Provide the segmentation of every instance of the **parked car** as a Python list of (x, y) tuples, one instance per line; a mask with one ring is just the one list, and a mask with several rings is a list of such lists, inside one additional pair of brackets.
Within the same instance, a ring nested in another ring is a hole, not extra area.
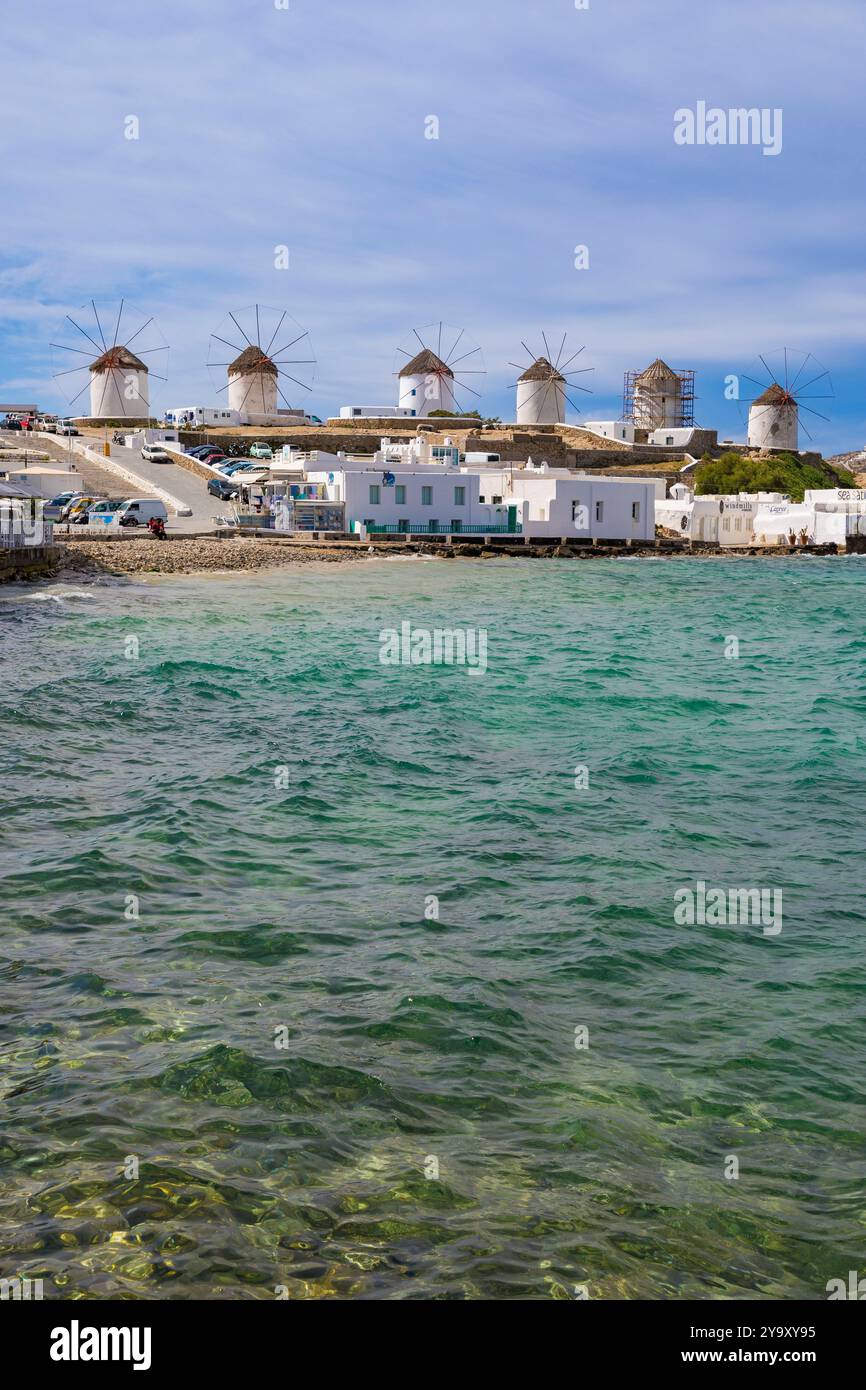
[(75, 519), (79, 513), (86, 512), (89, 506), (98, 501), (103, 500), (92, 495), (83, 495), (79, 494), (71, 499), (61, 510), (60, 515), (60, 521), (71, 521)]
[(117, 512), (118, 524), (122, 526), (131, 526), (146, 525), (151, 519), (158, 518), (166, 521), (168, 516), (165, 503), (160, 500), (145, 498), (131, 498), (122, 502)]
[(273, 455), (269, 445), (262, 442), (256, 442), (251, 445), (249, 452), (249, 457), (253, 459), (272, 459)]
[(220, 450), (214, 449), (194, 456), (197, 461), (215, 466), (216, 462), (220, 461), (225, 457)]
[(246, 469), (250, 467), (250, 461), (247, 459), (233, 459), (221, 462), (215, 466), (226, 476), (230, 477), (238, 471)]
[(43, 432), (56, 433), (58, 423), (56, 419), (44, 418), (36, 421), (36, 428)]
[(169, 455), (164, 448), (157, 444), (144, 444), (141, 448), (141, 456), (143, 460), (163, 463), (171, 461)]
[(195, 447), (186, 451), (193, 457), (197, 457), (214, 452), (219, 453), (223, 452), (213, 443), (207, 443)]
[(11, 420), (7, 419), (4, 426), (5, 430), (21, 430), (22, 426), (20, 420)]
[(223, 501), (230, 500), (238, 495), (238, 488), (231, 485), (222, 479), (214, 478), (207, 483), (207, 490), (209, 494), (218, 498)]
[(89, 524), (90, 519), (95, 509), (102, 506), (111, 506), (107, 499), (99, 499), (91, 502), (78, 508), (71, 508), (69, 513), (68, 520), (70, 524)]
[(109, 501), (105, 500), (91, 505), (85, 514), (84, 519), (87, 524), (110, 524), (117, 512), (123, 504), (119, 501)]
[(58, 421), (55, 432), (60, 435), (71, 436), (75, 436), (79, 435), (79, 431), (72, 423)]
[(43, 510), (43, 517), (47, 520), (59, 520), (63, 508), (74, 499), (83, 495), (74, 491), (67, 491), (57, 495), (45, 503)]

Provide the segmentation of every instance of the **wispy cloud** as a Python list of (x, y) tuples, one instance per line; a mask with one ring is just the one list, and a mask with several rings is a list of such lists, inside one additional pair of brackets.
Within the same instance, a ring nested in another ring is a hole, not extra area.
[[(0, 264), (0, 390), (27, 382), (43, 401), (56, 401), (47, 342), (59, 318), (92, 294), (103, 300), (123, 294), (155, 314), (172, 348), (169, 384), (158, 401), (214, 398), (206, 364), (208, 337), (227, 309), (256, 301), (284, 306), (311, 331), (319, 362), (312, 406), (322, 415), (347, 402), (392, 400), (394, 348), (412, 326), (440, 318), (465, 325), (483, 346), (489, 372), (483, 409), (508, 416), (514, 405), (508, 389), (520, 338), (565, 328), (596, 368), (592, 415), (618, 411), (622, 372), (660, 353), (699, 370), (700, 416), (726, 429), (723, 377), (781, 343), (816, 352), (837, 374), (838, 399), (820, 441), (828, 448), (859, 444), (866, 435), (866, 412), (857, 384), (864, 362), (863, 189), (851, 162), (862, 123), (859, 73), (866, 19), (858, 0), (734, 0), (709, 8), (685, 1), (595, 0), (582, 12), (565, 0), (477, 0), (424, 6), (291, 0), (287, 12), (264, 0), (240, 6), (233, 0), (156, 0), (131, 15), (106, 0), (92, 0), (84, 17), (57, 0), (44, 0), (38, 28), (26, 10), (8, 13), (0, 120), (4, 175), (4, 250)], [(677, 147), (672, 138), (674, 110), (699, 100), (721, 106), (781, 107), (785, 146), (776, 160), (748, 147)], [(274, 246), (290, 246), (290, 270), (274, 269)], [(590, 246), (590, 270), (574, 269), (575, 245)], [(140, 139), (124, 139), (126, 117), (138, 117)], [(424, 120), (439, 118), (439, 140), (424, 139)]]

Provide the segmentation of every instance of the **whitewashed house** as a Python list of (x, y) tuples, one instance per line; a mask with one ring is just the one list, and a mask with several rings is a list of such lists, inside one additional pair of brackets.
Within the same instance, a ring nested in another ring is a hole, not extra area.
[(448, 464), (424, 464), (414, 467), (340, 457), (332, 468), (318, 469), (312, 459), (306, 470), (307, 481), (322, 486), (326, 498), (344, 504), (346, 529), (362, 535), (385, 534), (482, 535), (520, 531), (517, 503), (480, 501), (481, 478), (476, 474), (460, 471)]
[(656, 481), (572, 473), (568, 469), (552, 468), (543, 463), (526, 469), (483, 469), (484, 498), (488, 500), (519, 504), (524, 536), (619, 541), (654, 539)]

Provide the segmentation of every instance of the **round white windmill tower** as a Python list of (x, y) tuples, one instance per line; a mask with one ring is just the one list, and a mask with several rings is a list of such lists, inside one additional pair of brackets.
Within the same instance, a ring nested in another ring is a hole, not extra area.
[(525, 425), (565, 423), (565, 399), (566, 381), (545, 356), (539, 356), (517, 380), (516, 419), (518, 424)]
[(250, 345), (243, 349), (227, 367), (228, 389), (228, 408), (238, 412), (241, 417), (274, 416), (277, 412), (277, 386), (279, 370), (273, 361), (260, 347)]
[[(169, 349), (152, 316), (146, 315), (122, 298), (114, 303), (97, 305), (94, 299), (79, 309), (75, 318), (67, 314), (51, 346), (55, 382), (72, 407), (86, 397), (89, 402), (89, 418), (96, 420), (148, 421), (151, 413), (150, 381), (165, 381)], [(84, 404), (79, 407), (79, 415), (84, 416)]]
[(748, 445), (760, 449), (782, 449), (798, 452), (798, 407), (796, 398), (777, 383), (773, 383), (751, 403), (748, 418)]
[(149, 402), (148, 367), (130, 348), (120, 345), (109, 348), (89, 364), (90, 380), (90, 417), (94, 419), (140, 419), (149, 417)]
[[(523, 341), (521, 345), (532, 362), (521, 374), (516, 383), (516, 422), (522, 425), (561, 424), (566, 423), (566, 403), (579, 414), (579, 408), (569, 395), (569, 391), (582, 391), (589, 394), (591, 390), (572, 379), (591, 372), (593, 368), (575, 368), (571, 366), (584, 350), (583, 346), (565, 359), (567, 333), (563, 333), (559, 349), (555, 356), (551, 351), (546, 334), (542, 332), (545, 355), (536, 355)], [(521, 364), (509, 363), (519, 368)]]
[(432, 410), (443, 410), (451, 414), (457, 414), (457, 406), (454, 391), (454, 374), (448, 366), (432, 349), (424, 347), (400, 369), (398, 376), (399, 386), (398, 407), (412, 409), (418, 417), (427, 416)]
[(675, 372), (661, 359), (657, 358), (650, 366), (634, 378), (633, 417), (635, 424), (651, 429), (664, 428), (675, 428), (684, 424), (683, 395), (683, 383), (681, 375)]
[(468, 345), (465, 332), (441, 321), (412, 331), (421, 350), (414, 353), (400, 346), (397, 354), (409, 359), (397, 369), (399, 387), (398, 407), (413, 411), (416, 416), (423, 417), (435, 411), (458, 416), (462, 411), (457, 391), (465, 391), (480, 398), (481, 393), (465, 380), (466, 376), (482, 377), (486, 375), (480, 347)]
[(833, 400), (834, 393), (830, 374), (811, 353), (782, 347), (774, 352), (759, 356), (756, 364), (741, 378), (755, 394), (740, 397), (742, 411), (748, 406), (748, 443), (751, 448), (799, 452), (799, 435), (801, 428), (811, 443), (812, 436), (803, 417), (807, 414), (828, 424), (830, 417), (806, 402)]
[[(208, 368), (218, 394), (227, 393), (227, 405), (241, 424), (262, 425), (283, 423), (290, 416), (304, 418), (304, 410), (290, 405), (286, 392), (293, 394), (292, 385), (306, 393), (312, 389), (312, 370), (316, 365), (308, 332), (286, 312), (257, 303), (226, 315), (210, 339)], [(304, 381), (289, 371), (288, 367), (303, 367)], [(302, 356), (289, 358), (286, 354), (292, 349)]]

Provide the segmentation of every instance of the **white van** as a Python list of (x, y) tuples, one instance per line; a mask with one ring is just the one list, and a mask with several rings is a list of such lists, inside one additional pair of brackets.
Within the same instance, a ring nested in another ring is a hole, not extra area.
[(116, 515), (118, 524), (122, 526), (131, 526), (146, 525), (149, 520), (158, 518), (167, 521), (168, 517), (167, 510), (164, 502), (156, 499), (144, 498), (133, 498), (123, 501)]

